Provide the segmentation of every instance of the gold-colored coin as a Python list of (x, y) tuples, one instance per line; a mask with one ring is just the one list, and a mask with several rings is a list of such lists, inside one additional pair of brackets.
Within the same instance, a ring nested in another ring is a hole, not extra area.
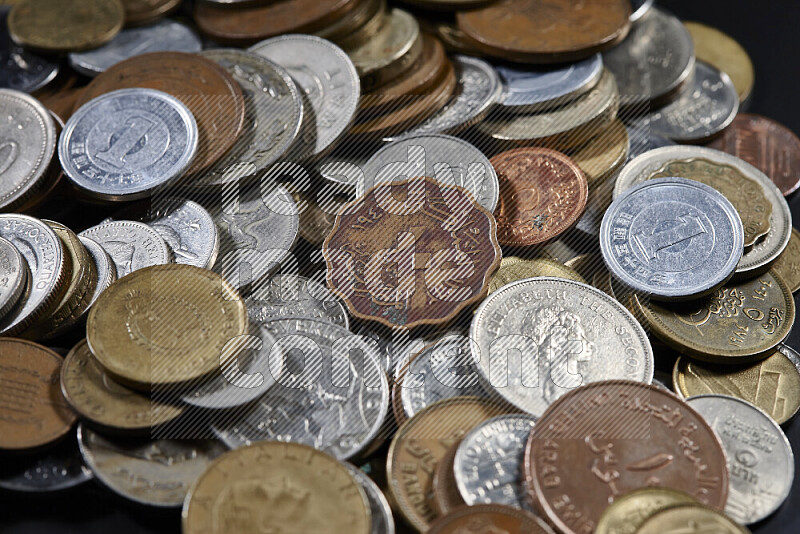
[(568, 154), (581, 169), (586, 176), (590, 186), (601, 183), (617, 171), (626, 160), (629, 148), (629, 139), (626, 127), (620, 120), (614, 119), (609, 125), (586, 144)]
[(774, 271), (778, 273), (790, 288), (792, 292), (796, 292), (800, 287), (800, 233), (797, 229), (793, 228), (790, 240), (785, 249), (771, 267)]
[(794, 416), (800, 409), (800, 355), (788, 346), (781, 344), (769, 357), (754, 364), (742, 366), (716, 366), (695, 361), (683, 356), (676, 361), (673, 370), (672, 381), (674, 390), (685, 398), (697, 395), (710, 394), (717, 394), (733, 396), (749, 402), (762, 409), (779, 424), (783, 424)]
[(598, 273), (602, 274), (609, 273), (601, 255), (597, 253), (586, 253), (577, 256), (565, 262), (564, 265), (578, 273), (584, 280), (592, 280)]
[(744, 102), (750, 96), (754, 83), (754, 68), (751, 60), (745, 49), (736, 41), (726, 34), (716, 29), (697, 22), (684, 22), (693, 39), (696, 58), (710, 64), (729, 75), (737, 91), (740, 101)]
[(637, 530), (649, 517), (658, 512), (672, 506), (684, 504), (699, 504), (697, 500), (688, 494), (675, 490), (663, 487), (652, 487), (635, 490), (614, 499), (613, 503), (604, 511), (595, 528), (595, 534), (635, 534)]
[(118, 384), (109, 377), (91, 353), (84, 339), (76, 345), (67, 355), (62, 366), (60, 378), (61, 389), (67, 401), (81, 417), (103, 428), (130, 432), (146, 430), (173, 420), (184, 412), (183, 407), (168, 405)]
[(635, 295), (631, 297), (636, 310), (650, 327), (651, 331), (666, 344), (681, 352), (711, 363), (738, 364), (759, 360), (768, 355), (781, 343), (791, 330), (795, 317), (795, 306), (791, 291), (776, 273), (769, 271), (756, 278), (746, 281), (727, 284), (708, 297), (693, 302), (669, 304), (644, 301)]
[(218, 534), (263, 532), (317, 534), (369, 534), (371, 525), (371, 512), (364, 491), (345, 465), (328, 455), (305, 445), (273, 441), (257, 443), (225, 453), (214, 461), (189, 490), (182, 513), (183, 534)]
[(755, 180), (743, 174), (733, 166), (713, 162), (703, 158), (691, 158), (693, 159), (671, 161), (659, 170), (649, 176), (648, 180), (652, 179), (677, 176), (697, 181), (714, 188), (729, 200), (740, 216), (744, 230), (744, 245), (746, 249), (754, 245), (758, 240), (769, 232), (772, 209), (772, 205), (767, 197), (761, 184)]
[(153, 266), (138, 270), (114, 282), (96, 301), (89, 314), (87, 324), (87, 338), (90, 349), (104, 369), (115, 379), (135, 389), (148, 389), (152, 386), (168, 386), (187, 382), (220, 370), (223, 346), (231, 340), (246, 333), (248, 324), (245, 303), (233, 287), (217, 273), (188, 265), (175, 264)]
[(14, 6), (9, 13), (8, 20), (9, 31), (13, 40), (24, 46), (50, 52), (79, 51), (98, 47), (106, 43), (119, 33), (123, 25), (125, 15), (123, 6), (120, 0), (23, 0)]
[(534, 277), (558, 277), (585, 283), (585, 279), (574, 270), (556, 261), (545, 258), (524, 259), (516, 257), (508, 257), (502, 259), (499, 267), (489, 282), (489, 294), (508, 284), (522, 279)]
[(723, 514), (709, 508), (698, 505), (687, 504), (672, 507), (659, 511), (648, 518), (637, 530), (637, 534), (693, 533), (736, 534), (751, 534), (748, 529), (736, 523)]

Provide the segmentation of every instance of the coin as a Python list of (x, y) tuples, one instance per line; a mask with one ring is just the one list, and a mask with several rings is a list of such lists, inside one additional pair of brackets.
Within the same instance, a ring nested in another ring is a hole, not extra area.
[(479, 528), (486, 532), (514, 532), (536, 534), (553, 534), (551, 527), (541, 519), (535, 515), (502, 505), (493, 505), (483, 504), (472, 506), (464, 506), (437, 520), (427, 532), (431, 534), (457, 534), (473, 529)]
[(168, 386), (190, 381), (208, 374), (221, 367), (222, 347), (230, 340), (247, 332), (247, 317), (244, 302), (234, 289), (217, 274), (188, 265), (158, 265), (141, 269), (117, 281), (99, 297), (89, 314), (87, 324), (87, 339), (91, 351), (108, 374), (124, 384), (145, 390), (152, 386)]
[(727, 364), (746, 363), (765, 358), (787, 336), (794, 322), (795, 307), (791, 292), (775, 272), (769, 271), (752, 280), (727, 284), (711, 295), (701, 300), (682, 305), (674, 304), (670, 305), (645, 302), (634, 296), (633, 304), (649, 325), (653, 333), (666, 344), (685, 354), (704, 361)]
[(683, 492), (664, 487), (648, 487), (628, 492), (619, 497), (614, 498), (613, 502), (605, 509), (597, 522), (594, 532), (598, 534), (609, 534), (613, 533), (626, 534), (634, 534), (645, 520), (657, 512), (670, 507), (683, 504), (699, 504), (694, 498)]
[(361, 486), (365, 493), (369, 504), (371, 514), (371, 525), (370, 534), (394, 534), (395, 530), (394, 520), (390, 506), (386, 498), (376, 483), (363, 471), (348, 463), (343, 463), (349, 472)]
[(694, 505), (684, 505), (669, 508), (656, 513), (641, 525), (637, 533), (642, 534), (662, 534), (666, 532), (680, 532), (687, 529), (705, 529), (721, 534), (750, 534), (749, 530), (737, 524), (726, 516), (711, 509)]
[(499, 268), (490, 281), (489, 290), (490, 294), (508, 284), (522, 279), (536, 277), (556, 277), (586, 283), (580, 275), (572, 269), (554, 260), (543, 258), (524, 259), (512, 256), (502, 258)]
[(305, 207), (300, 213), (299, 234), (307, 242), (317, 247), (321, 247), (326, 237), (334, 227), (336, 215), (340, 209), (350, 201), (350, 196), (335, 191), (335, 184), (323, 184), (316, 192), (316, 198), (312, 197), (310, 193), (303, 192), (297, 189), (291, 191), (292, 196), (296, 203)]
[(438, 516), (443, 516), (464, 505), (464, 501), (459, 491), (455, 480), (454, 465), (454, 459), (460, 440), (457, 440), (447, 451), (437, 464), (433, 474), (432, 484), (433, 500), (433, 508)]
[(135, 221), (127, 221), (123, 220), (103, 223), (85, 230), (78, 235), (82, 237), (87, 237), (95, 241), (102, 246), (114, 262), (118, 278), (122, 278), (135, 271), (154, 265), (164, 265), (170, 263), (170, 252), (165, 242), (155, 230), (148, 225)]
[(627, 160), (630, 144), (627, 130), (621, 121), (614, 119), (606, 129), (600, 132), (586, 144), (575, 150), (570, 152), (569, 156), (584, 173), (590, 186), (597, 186), (615, 174)]
[(75, 487), (93, 478), (92, 472), (84, 465), (73, 431), (68, 438), (54, 446), (48, 447), (46, 451), (28, 456), (16, 455), (13, 461), (4, 462), (0, 470), (0, 488), (8, 491), (38, 494), (49, 492), (57, 492)]
[(129, 27), (148, 24), (174, 11), (180, 4), (182, 0), (121, 0), (125, 11), (125, 25)]
[(94, 240), (84, 236), (77, 236), (91, 257), (94, 263), (97, 274), (97, 283), (89, 302), (89, 307), (92, 306), (102, 292), (106, 290), (117, 278), (116, 266), (111, 258), (100, 245)]
[(781, 254), (772, 266), (772, 268), (787, 284), (794, 293), (800, 288), (800, 233), (796, 229), (792, 228), (792, 235), (786, 248)]
[(325, 286), (314, 280), (296, 275), (276, 273), (265, 282), (247, 292), (245, 298), (249, 320), (253, 324), (279, 319), (292, 318), (302, 318), (321, 319), (345, 328), (350, 327), (345, 305)]
[(342, 47), (356, 45), (374, 36), (381, 27), (386, 10), (386, 0), (356, 0), (355, 5), (346, 17), (342, 17), (325, 27), (313, 32), (317, 36), (331, 41)]
[(501, 193), (499, 205), (495, 211), (498, 228), (498, 239), (501, 244), (509, 246), (529, 246), (543, 243), (556, 237), (571, 227), (577, 220), (585, 208), (588, 195), (588, 186), (585, 175), (571, 159), (559, 152), (544, 148), (516, 148), (497, 155), (489, 161), (499, 175)]
[(75, 422), (76, 416), (64, 399), (58, 386), (58, 376), (61, 365), (61, 358), (54, 352), (38, 344), (20, 339), (0, 338), (0, 367), (4, 370), (0, 379), (2, 386), (2, 404), (0, 404), (0, 451), (18, 451), (39, 447), (63, 438)]
[(632, 0), (632, 12), (630, 18), (631, 21), (634, 22), (638, 20), (643, 16), (650, 11), (653, 5), (654, 0)]
[(430, 494), (433, 471), (453, 443), (461, 438), (471, 429), (489, 418), (503, 414), (505, 410), (496, 403), (473, 397), (453, 397), (432, 404), (402, 425), (393, 438), (388, 454), (386, 468), (389, 491), (400, 513), (407, 523), (425, 533), (436, 518), (436, 514), (432, 507)]
[(353, 120), (359, 103), (360, 85), (358, 74), (351, 60), (343, 50), (329, 41), (318, 37), (307, 35), (285, 35), (260, 42), (248, 50), (265, 57), (287, 69), (292, 78), (304, 92), (311, 104), (316, 126), (315, 141), (310, 152), (310, 156), (319, 156), (334, 146)]
[(651, 346), (642, 327), (622, 305), (601, 291), (582, 283), (556, 278), (533, 278), (512, 283), (491, 294), (476, 311), (470, 328), (471, 348), (485, 387), (526, 413), (539, 417), (549, 405), (574, 388), (596, 381), (623, 378), (648, 384), (652, 382), (654, 362)]
[(800, 140), (792, 131), (776, 121), (762, 116), (746, 113), (739, 113), (728, 128), (717, 138), (712, 141), (708, 146), (736, 156), (764, 172), (786, 196), (797, 190), (800, 185), (800, 175), (794, 170), (800, 166)]
[(13, 40), (23, 46), (50, 52), (56, 52), (82, 50), (98, 47), (111, 40), (123, 28), (124, 12), (120, 0), (25, 0), (12, 7), (8, 17), (9, 32)]
[(691, 35), (693, 41), (697, 59), (710, 64), (729, 75), (739, 96), (740, 102), (746, 101), (751, 94), (754, 83), (754, 67), (745, 49), (731, 37), (715, 28), (696, 22), (685, 22), (684, 25)]
[(69, 54), (69, 62), (71, 67), (79, 73), (85, 76), (93, 77), (103, 72), (115, 64), (131, 57), (147, 53), (165, 51), (174, 51), (192, 53), (199, 52), (202, 48), (202, 43), (195, 33), (186, 25), (170, 20), (165, 20), (150, 26), (140, 28), (124, 30), (108, 43), (98, 48), (85, 52), (78, 52)]
[(369, 534), (371, 526), (370, 505), (364, 490), (346, 466), (327, 454), (304, 445), (274, 442), (263, 442), (224, 454), (208, 467), (190, 489), (182, 511), (182, 529), (185, 534), (196, 534), (208, 531), (209, 525), (222, 532), (250, 532), (260, 529), (267, 531), (280, 529), (289, 532), (311, 532), (321, 534)]
[[(500, 262), (501, 251), (496, 239), (496, 229), (494, 219), (489, 212), (477, 204), (466, 190), (456, 186), (446, 185), (429, 178), (419, 178), (396, 184), (380, 184), (342, 210), (337, 217), (336, 225), (324, 243), (322, 251), (326, 261), (328, 285), (337, 295), (341, 296), (353, 316), (387, 325), (411, 327), (422, 324), (440, 324), (450, 322), (459, 311), (485, 296), (490, 276)], [(399, 189), (406, 194), (402, 201), (392, 194)], [(408, 266), (398, 270), (397, 265)]]
[(30, 273), (26, 260), (13, 244), (6, 239), (0, 237), (0, 319), (17, 305), (21, 298), (29, 291)]
[(0, 6), (0, 62), (4, 67), (0, 75), (0, 87), (30, 93), (42, 88), (52, 82), (59, 72), (59, 63), (45, 56), (39, 56), (15, 44), (12, 40), (8, 30), (7, 19), (10, 8)]
[(631, 2), (619, 0), (592, 0), (576, 3), (565, 0), (548, 0), (545, 4), (532, 0), (504, 0), (479, 9), (457, 13), (456, 18), (459, 29), (463, 31), (473, 46), (490, 55), (517, 62), (528, 63), (554, 63), (578, 61), (613, 46), (625, 38), (630, 29)]

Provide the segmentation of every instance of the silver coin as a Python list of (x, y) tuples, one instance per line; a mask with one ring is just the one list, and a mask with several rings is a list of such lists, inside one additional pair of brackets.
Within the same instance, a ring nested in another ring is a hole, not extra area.
[(93, 77), (105, 71), (112, 66), (124, 60), (140, 55), (153, 52), (172, 51), (194, 53), (202, 51), (202, 44), (199, 38), (188, 26), (172, 20), (163, 20), (150, 26), (127, 29), (122, 31), (107, 44), (89, 51), (69, 54), (69, 63), (74, 70), (83, 75)]
[(39, 101), (24, 93), (8, 89), (0, 89), (0, 210), (7, 211), (20, 206), (46, 182), (47, 172), (55, 152), (56, 142), (56, 133), (55, 124), (49, 112)]
[(703, 416), (718, 436), (725, 452), (729, 474), (729, 491), (724, 513), (739, 524), (752, 524), (768, 517), (782, 505), (789, 495), (794, 478), (794, 459), (791, 446), (784, 432), (765, 412), (745, 400), (723, 395), (700, 395), (688, 398), (687, 403)]
[(300, 443), (312, 446), (343, 460), (357, 455), (376, 437), (385, 420), (389, 403), (389, 388), (387, 378), (380, 366), (375, 348), (343, 328), (324, 321), (312, 319), (286, 319), (267, 322), (263, 325), (278, 340), (271, 350), (282, 350), (286, 356), (284, 371), (277, 383), (262, 396), (251, 409), (212, 426), (213, 431), (229, 447), (236, 448), (261, 440), (274, 440)]
[(244, 296), (251, 324), (263, 323), (271, 320), (289, 318), (307, 318), (324, 320), (345, 328), (349, 328), (349, 321), (345, 306), (327, 287), (315, 281), (301, 276), (285, 274), (275, 274), (263, 283), (259, 283)]
[(653, 8), (646, 11), (636, 23), (632, 24), (630, 32), (623, 42), (603, 53), (604, 64), (615, 76), (619, 90), (626, 104), (641, 105), (651, 101), (660, 102), (671, 99), (690, 78), (695, 68), (694, 43), (688, 31), (679, 19), (657, 8)]
[(366, 163), (363, 170), (365, 179), (356, 184), (356, 194), (359, 198), (368, 190), (378, 184), (424, 176), (431, 177), (444, 184), (453, 184), (462, 187), (472, 194), (478, 204), (493, 214), (499, 195), (499, 184), (496, 172), (486, 156), (473, 145), (461, 139), (447, 135), (431, 134), (410, 137), (388, 144), (376, 152)]
[(22, 331), (39, 317), (61, 296), (59, 290), (65, 282), (70, 270), (66, 263), (64, 249), (58, 237), (47, 224), (30, 216), (13, 214), (0, 214), (0, 236), (9, 241), (23, 256), (29, 269), (30, 280), (27, 298), (0, 320), (0, 334), (11, 335)]
[(30, 493), (39, 493), (59, 491), (71, 488), (83, 483), (93, 478), (93, 473), (84, 463), (77, 445), (74, 432), (69, 438), (61, 442), (54, 447), (38, 454), (15, 457), (13, 461), (5, 461), (0, 468), (0, 488), (11, 491)]
[(650, 125), (653, 131), (678, 142), (693, 143), (705, 141), (719, 133), (733, 121), (739, 109), (739, 100), (737, 91), (728, 75), (705, 63), (698, 61), (696, 65), (694, 79), (675, 101), (650, 114)]
[(218, 186), (235, 183), (244, 178), (251, 177), (264, 171), (289, 151), (299, 134), (304, 115), (304, 109), (300, 94), (289, 73), (282, 67), (257, 54), (238, 49), (225, 48), (204, 51), (200, 54), (215, 62), (227, 70), (240, 86), (244, 97), (245, 111), (245, 128), (232, 148), (220, 161), (193, 182), (192, 187)]
[(384, 494), (373, 480), (360, 469), (348, 463), (344, 463), (350, 473), (363, 488), (370, 506), (371, 518), (371, 525), (370, 534), (394, 534), (395, 530), (394, 520), (390, 506)]
[(91, 256), (96, 268), (98, 282), (91, 297), (89, 306), (87, 309), (91, 307), (97, 299), (117, 278), (116, 266), (111, 258), (99, 243), (81, 234), (78, 238)]
[(454, 476), (459, 492), (467, 505), (486, 504), (500, 504), (534, 512), (529, 502), (529, 491), (526, 486), (523, 465), (527, 443), (535, 424), (534, 417), (523, 415), (504, 415), (490, 419), (471, 430), (462, 440), (458, 446), (454, 460)]
[(624, 167), (617, 178), (613, 194), (615, 199), (626, 190), (644, 181), (671, 161), (695, 158), (703, 158), (713, 162), (731, 166), (746, 176), (760, 183), (773, 208), (769, 221), (770, 229), (767, 236), (742, 255), (733, 279), (744, 279), (751, 278), (766, 271), (784, 250), (791, 236), (792, 218), (788, 203), (772, 181), (762, 172), (751, 165), (736, 157), (720, 151), (704, 147), (694, 146), (672, 146), (651, 150), (636, 158)]
[(634, 22), (638, 20), (648, 12), (652, 7), (654, 3), (654, 0), (632, 0), (632, 12), (630, 16), (630, 21)]
[(349, 127), (355, 116), (360, 96), (360, 80), (352, 61), (342, 49), (329, 41), (315, 36), (298, 34), (275, 37), (253, 45), (248, 50), (265, 57), (286, 69), (299, 88), (303, 90), (310, 102), (316, 127), (316, 133), (311, 156), (318, 156), (324, 153), (334, 145)]
[(20, 300), (21, 297), (27, 292), (29, 285), (29, 271), (26, 260), (11, 242), (4, 238), (0, 237), (0, 318), (4, 317)]
[(644, 330), (627, 309), (605, 293), (583, 283), (556, 278), (541, 277), (523, 280), (509, 284), (488, 296), (475, 313), (470, 330), (471, 346), (484, 386), (526, 413), (539, 417), (552, 402), (576, 387), (601, 380), (624, 379), (651, 384), (654, 370), (653, 352)]
[(118, 278), (121, 278), (137, 270), (154, 265), (162, 265), (170, 263), (170, 252), (165, 242), (154, 229), (138, 221), (111, 221), (93, 227), (83, 231), (78, 236), (88, 237), (96, 242), (107, 252), (114, 262)]
[(178, 178), (193, 160), (198, 147), (198, 129), (193, 115), (183, 103), (171, 95), (151, 89), (135, 88), (117, 90), (95, 98), (83, 106), (68, 120), (59, 140), (59, 159), (66, 175), (74, 185), (91, 196), (105, 200), (129, 200), (146, 197), (155, 189)]
[(10, 36), (8, 29), (7, 17), (11, 7), (0, 6), (0, 67), (0, 88), (5, 88), (30, 93), (45, 86), (55, 78), (59, 71), (59, 64), (45, 57), (37, 55), (14, 43)]
[(97, 480), (122, 497), (144, 505), (168, 508), (181, 507), (190, 487), (215, 458), (228, 450), (220, 443), (212, 440), (135, 440), (107, 439), (81, 423), (78, 428), (78, 442), (82, 457), (94, 474)]
[(498, 100), (498, 105), (502, 111), (524, 113), (543, 110), (564, 105), (590, 90), (598, 83), (603, 71), (603, 62), (601, 54), (595, 54), (589, 58), (557, 68), (523, 68), (501, 65), (495, 67), (502, 82), (502, 93)]
[(355, 333), (367, 342), (377, 347), (382, 368), (389, 377), (397, 377), (404, 366), (408, 364), (413, 356), (421, 351), (430, 341), (422, 337), (411, 337), (407, 328), (398, 328), (390, 329), (373, 322), (358, 323)]
[(744, 244), (744, 232), (741, 220), (734, 206), (717, 190), (699, 182), (682, 178), (662, 178), (648, 181), (628, 190), (613, 202), (604, 215), (600, 232), (600, 248), (607, 267), (614, 276), (635, 291), (649, 295), (652, 299), (673, 301), (695, 299), (710, 294), (726, 282), (733, 274), (742, 255)]

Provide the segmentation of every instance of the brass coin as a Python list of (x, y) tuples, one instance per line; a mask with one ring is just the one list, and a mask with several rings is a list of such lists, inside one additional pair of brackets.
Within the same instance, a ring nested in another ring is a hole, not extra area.
[(627, 130), (623, 123), (615, 118), (610, 124), (587, 143), (579, 148), (568, 153), (573, 160), (584, 172), (591, 187), (602, 182), (611, 176), (625, 163), (629, 149), (629, 140)]
[(693, 39), (696, 58), (710, 64), (729, 75), (738, 93), (740, 102), (744, 102), (751, 94), (754, 83), (754, 69), (752, 61), (744, 48), (732, 38), (719, 30), (697, 22), (683, 22)]
[(378, 31), (382, 24), (386, 9), (386, 0), (357, 0), (356, 4), (348, 16), (342, 18), (315, 32), (315, 35), (331, 41), (342, 47), (361, 46), (365, 39), (369, 39)]
[(15, 451), (34, 448), (53, 442), (64, 436), (76, 421), (76, 415), (65, 401), (58, 384), (58, 378), (62, 362), (60, 357), (55, 352), (30, 341), (3, 337), (0, 341), (0, 450)]
[(79, 51), (98, 47), (110, 41), (122, 28), (124, 20), (124, 10), (120, 0), (25, 0), (13, 6), (8, 17), (9, 30), (13, 40), (23, 46), (50, 52)]
[(800, 355), (788, 346), (781, 344), (770, 356), (754, 364), (742, 366), (716, 366), (695, 361), (683, 356), (676, 360), (673, 370), (672, 381), (674, 390), (685, 398), (705, 394), (719, 394), (733, 396), (749, 402), (762, 409), (779, 424), (783, 424), (794, 416), (800, 409)]
[(672, 506), (683, 504), (699, 504), (697, 500), (683, 492), (664, 487), (654, 487), (635, 490), (615, 499), (613, 503), (604, 511), (597, 523), (594, 534), (635, 534), (640, 525), (655, 513)]
[(122, 0), (125, 13), (125, 25), (129, 27), (149, 24), (170, 13), (179, 7), (181, 0)]
[(234, 338), (246, 333), (248, 324), (245, 303), (233, 287), (219, 275), (207, 270), (183, 264), (152, 266), (138, 270), (116, 281), (97, 299), (89, 314), (87, 324), (87, 339), (91, 351), (109, 375), (126, 385), (139, 389), (184, 383), (220, 369), (224, 345)]
[(558, 277), (585, 283), (585, 279), (574, 270), (556, 261), (545, 258), (522, 259), (515, 257), (506, 257), (501, 260), (499, 268), (492, 277), (489, 284), (489, 294), (505, 285), (518, 280), (534, 277)]
[(752, 280), (727, 284), (708, 297), (685, 304), (668, 304), (642, 301), (635, 294), (632, 298), (634, 307), (649, 325), (653, 333), (666, 344), (681, 352), (711, 363), (740, 364), (764, 358), (789, 334), (795, 318), (795, 306), (791, 291), (776, 272), (769, 271)]
[(789, 243), (786, 248), (771, 267), (787, 284), (790, 288), (792, 292), (796, 292), (800, 287), (800, 233), (797, 229), (793, 228)]
[(217, 534), (259, 532), (326, 534), (370, 534), (371, 513), (365, 492), (345, 465), (328, 455), (305, 445), (272, 441), (261, 442), (225, 453), (214, 461), (189, 490), (182, 512), (183, 534)]
[(81, 417), (103, 428), (129, 432), (146, 430), (173, 420), (184, 412), (183, 407), (164, 404), (156, 400), (118, 384), (106, 374), (91, 352), (86, 341), (82, 339), (67, 355), (61, 369), (60, 379), (61, 389), (67, 401)]
[(712, 509), (697, 505), (680, 505), (662, 510), (649, 517), (637, 530), (637, 534), (695, 533), (701, 533), (705, 532), (717, 534), (751, 534), (748, 529), (736, 523), (726, 516)]

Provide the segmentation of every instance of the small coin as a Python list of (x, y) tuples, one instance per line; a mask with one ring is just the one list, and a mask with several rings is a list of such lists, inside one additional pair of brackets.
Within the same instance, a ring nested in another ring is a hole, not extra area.
[(3, 371), (0, 381), (3, 387), (3, 401), (0, 405), (0, 450), (9, 451), (18, 451), (35, 448), (51, 443), (64, 437), (76, 421), (76, 416), (64, 399), (58, 386), (58, 377), (61, 366), (61, 358), (54, 352), (38, 344), (20, 339), (2, 338), (0, 342), (0, 367)]
[(696, 22), (685, 22), (684, 25), (691, 35), (694, 45), (696, 58), (710, 64), (729, 75), (739, 96), (740, 102), (745, 102), (751, 94), (755, 77), (753, 64), (745, 49), (731, 37), (715, 28)]
[(595, 528), (595, 534), (635, 534), (642, 523), (655, 513), (672, 506), (684, 504), (699, 504), (697, 500), (683, 492), (663, 487), (649, 487), (631, 491), (619, 497), (614, 498), (613, 502), (607, 507), (600, 517)]
[(345, 305), (327, 287), (314, 280), (296, 275), (276, 273), (265, 282), (247, 292), (245, 297), (250, 323), (257, 324), (277, 319), (300, 318), (321, 319), (345, 328), (349, 328), (349, 321)]
[(615, 119), (602, 131), (584, 145), (568, 154), (584, 173), (591, 188), (603, 183), (616, 173), (628, 159), (630, 144), (627, 129), (620, 120)]
[(92, 306), (102, 292), (106, 290), (111, 284), (117, 280), (117, 275), (116, 266), (111, 258), (101, 245), (92, 239), (84, 236), (77, 236), (91, 257), (95, 265), (95, 269), (97, 273), (97, 283), (89, 302), (89, 307)]
[(177, 9), (182, 0), (122, 0), (125, 13), (125, 25), (128, 27), (149, 24), (168, 14)]
[(6, 461), (0, 469), (0, 488), (9, 491), (36, 494), (51, 492), (57, 492), (75, 487), (93, 478), (91, 471), (83, 462), (75, 437), (75, 433), (71, 432), (68, 438), (54, 446), (48, 447), (46, 451), (26, 456), (15, 455), (14, 461)]
[(583, 277), (569, 267), (554, 260), (542, 258), (525, 259), (511, 256), (502, 258), (499, 268), (490, 281), (489, 290), (490, 295), (507, 284), (526, 278), (541, 277), (556, 277), (586, 283)]
[(40, 89), (47, 85), (55, 79), (59, 71), (59, 63), (45, 56), (39, 56), (14, 43), (8, 31), (7, 19), (10, 8), (0, 6), (0, 62), (4, 67), (0, 73), (0, 87), (30, 93)]
[(230, 532), (280, 531), (322, 534), (370, 534), (372, 525), (369, 500), (363, 488), (345, 465), (329, 455), (300, 444), (274, 442), (262, 442), (224, 454), (211, 464), (190, 489), (182, 511), (182, 529), (185, 534), (197, 534), (208, 531), (209, 525), (214, 525), (219, 531)]
[(371, 524), (370, 534), (394, 534), (395, 530), (395, 524), (390, 506), (385, 496), (376, 483), (363, 471), (348, 463), (342, 463), (361, 486), (365, 493), (370, 506)]
[(165, 242), (155, 230), (148, 225), (135, 221), (127, 221), (123, 220), (103, 223), (83, 231), (79, 236), (90, 238), (100, 244), (113, 260), (119, 279), (137, 270), (154, 265), (164, 265), (170, 263), (170, 252)]
[(800, 232), (792, 227), (792, 235), (787, 246), (772, 266), (772, 268), (787, 284), (794, 293), (800, 289)]
[(30, 273), (26, 260), (13, 244), (6, 239), (0, 237), (0, 319), (17, 305), (21, 298), (29, 291)]
[(483, 504), (472, 506), (464, 506), (437, 520), (427, 532), (431, 534), (458, 534), (468, 529), (481, 528), (488, 532), (514, 532), (536, 534), (554, 534), (552, 528), (544, 521), (538, 517), (529, 513), (506, 506), (493, 504)]
[(696, 531), (701, 528), (720, 534), (750, 534), (749, 530), (737, 524), (725, 515), (705, 507), (693, 505), (683, 505), (668, 508), (656, 513), (643, 523), (636, 532), (640, 534), (662, 534), (667, 532)]
[(464, 505), (465, 503), (458, 489), (455, 478), (454, 467), (454, 460), (460, 441), (460, 439), (453, 444), (439, 461), (435, 468), (432, 481), (433, 507), (438, 516), (443, 516)]

